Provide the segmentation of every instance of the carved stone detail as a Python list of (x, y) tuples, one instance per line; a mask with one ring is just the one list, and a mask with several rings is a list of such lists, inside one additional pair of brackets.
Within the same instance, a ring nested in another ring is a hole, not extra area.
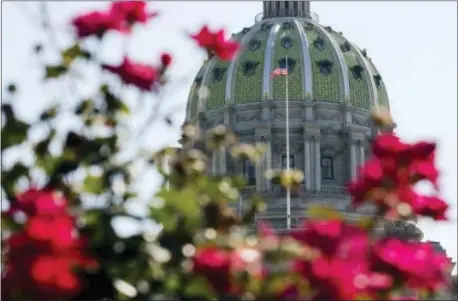
[(330, 110), (316, 110), (315, 113), (315, 118), (318, 120), (324, 120), (341, 121), (342, 118), (341, 113), (342, 112)]
[(356, 125), (368, 127), (371, 125), (371, 121), (369, 117), (367, 116), (362, 116), (358, 114), (353, 114), (352, 117), (353, 123)]
[[(286, 120), (286, 114), (284, 109), (276, 109), (272, 111), (272, 118), (275, 120), (282, 121)], [(302, 111), (300, 110), (291, 110), (290, 108), (289, 113), (289, 119), (301, 119), (302, 115)]]
[(220, 124), (224, 124), (224, 116), (217, 116), (217, 117), (210, 119), (206, 122), (206, 124), (208, 128), (212, 128)]
[(256, 121), (261, 119), (261, 112), (257, 111), (256, 112), (250, 111), (246, 112), (237, 112), (236, 115), (236, 122), (243, 122)]
[[(298, 152), (302, 150), (304, 145), (303, 140), (299, 137), (291, 137), (290, 142), (290, 148), (291, 152)], [(282, 142), (277, 142), (273, 144), (273, 148), (274, 152), (280, 153), (284, 153), (286, 150), (286, 144), (283, 140)]]

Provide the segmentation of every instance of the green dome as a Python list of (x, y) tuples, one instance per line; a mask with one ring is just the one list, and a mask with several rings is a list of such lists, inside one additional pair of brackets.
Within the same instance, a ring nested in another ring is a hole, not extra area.
[[(330, 27), (325, 27), (310, 18), (290, 17), (280, 17), (262, 20), (232, 36), (232, 39), (236, 40), (243, 46), (233, 61), (225, 62), (215, 58), (205, 61), (197, 75), (191, 89), (188, 101), (186, 119), (193, 120), (199, 112), (216, 110), (226, 106), (257, 102), (285, 100), (285, 76), (279, 76), (270, 80), (270, 73), (278, 67), (284, 67), (288, 59), (289, 77), (288, 75), (289, 100), (340, 103), (349, 103), (356, 107), (369, 110), (375, 103), (389, 107), (387, 93), (381, 77), (365, 50), (361, 50), (341, 34)], [(209, 93), (199, 99), (201, 86), (207, 88)]]

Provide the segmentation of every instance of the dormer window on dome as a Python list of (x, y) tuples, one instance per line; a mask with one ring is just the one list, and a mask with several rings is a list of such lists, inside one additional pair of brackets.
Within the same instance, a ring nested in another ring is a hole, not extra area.
[(360, 65), (356, 65), (350, 68), (350, 69), (355, 79), (361, 80), (362, 78), (362, 74), (364, 70), (364, 68)]
[(283, 37), (281, 41), (282, 46), (286, 49), (290, 49), (293, 45), (293, 40), (288, 36), (284, 37)]
[(291, 29), (293, 26), (291, 22), (283, 22), (282, 24), (282, 28), (285, 29)]
[(351, 46), (349, 42), (347, 41), (339, 46), (341, 47), (341, 48), (343, 52), (349, 52), (351, 50)]
[(324, 49), (325, 45), (324, 39), (320, 36), (319, 36), (314, 40), (313, 44), (317, 49), (322, 50)]
[(327, 60), (322, 60), (317, 62), (316, 62), (319, 68), (321, 74), (326, 75), (328, 75), (332, 73), (332, 70), (333, 64), (331, 61)]
[(307, 23), (305, 27), (306, 30), (309, 31), (313, 29), (313, 24), (311, 23)]
[(201, 85), (203, 78), (202, 76), (197, 76), (194, 81), (194, 82), (197, 86)]
[(270, 30), (272, 28), (272, 24), (270, 23), (263, 23), (261, 26), (261, 31), (265, 32)]
[(260, 48), (261, 44), (261, 42), (257, 39), (253, 39), (249, 42), (248, 47), (251, 51), (254, 51)]
[(361, 52), (364, 57), (367, 58), (367, 50), (365, 49), (364, 48)]
[(245, 76), (251, 76), (255, 74), (256, 73), (256, 69), (259, 64), (259, 62), (251, 61), (246, 61), (248, 62), (244, 62), (242, 66), (243, 68), (244, 77)]
[(377, 75), (373, 76), (377, 89), (378, 88), (379, 90), (382, 86), (382, 77), (380, 75)]
[(332, 33), (332, 31), (333, 31), (331, 26), (326, 26), (325, 28), (327, 32)]
[(247, 27), (245, 27), (244, 29), (243, 27), (242, 33), (245, 34), (251, 29)]
[(226, 70), (225, 68), (215, 68), (212, 70), (213, 74), (213, 83), (217, 83), (221, 81), (223, 78), (224, 74)]
[(285, 68), (287, 68), (289, 72), (293, 72), (296, 65), (296, 60), (295, 60), (291, 58), (283, 58), (278, 61), (279, 68), (287, 69)]

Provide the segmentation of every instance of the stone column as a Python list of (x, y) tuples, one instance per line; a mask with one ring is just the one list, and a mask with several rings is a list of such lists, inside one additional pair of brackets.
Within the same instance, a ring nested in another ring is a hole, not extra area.
[(266, 171), (271, 168), (271, 129), (269, 125), (265, 124), (258, 124), (255, 129), (255, 133), (256, 141), (262, 143), (266, 143), (266, 150), (263, 156), (259, 162), (256, 167), (256, 179), (257, 191), (270, 190), (270, 180), (267, 180), (265, 176)]
[(226, 173), (226, 149), (227, 148), (223, 147), (219, 149), (218, 154), (218, 173), (221, 175), (225, 175)]
[(316, 136), (315, 139), (314, 145), (315, 157), (315, 187), (314, 187), (316, 191), (320, 191), (321, 189), (321, 160), (320, 141), (320, 136)]
[(360, 140), (359, 142), (358, 140), (358, 147), (359, 159), (359, 163), (358, 168), (364, 165), (365, 161), (365, 156), (364, 141)]
[(211, 158), (211, 173), (212, 175), (216, 175), (218, 170), (218, 155), (217, 151), (216, 151), (212, 153)]
[(357, 177), (357, 168), (358, 164), (357, 149), (357, 141), (356, 141), (353, 139), (351, 139), (350, 142), (350, 168), (351, 180), (355, 180)]
[(349, 129), (348, 133), (349, 143), (349, 152), (350, 170), (351, 180), (356, 180), (358, 176), (358, 172), (359, 168), (364, 162), (365, 158), (364, 145), (364, 141), (366, 136), (365, 132), (359, 130), (353, 129)]
[(311, 170), (312, 164), (312, 159), (311, 155), (312, 153), (310, 137), (304, 135), (304, 172), (305, 184), (305, 188), (308, 192), (312, 190), (312, 168)]
[(271, 189), (271, 180), (266, 178), (265, 176), (265, 172), (272, 169), (272, 137), (268, 136), (265, 141), (266, 145), (266, 151), (264, 157), (264, 172), (262, 176), (264, 180), (264, 187), (263, 187), (265, 191), (270, 191)]
[[(321, 190), (321, 177), (320, 154), (320, 129), (311, 120), (303, 123), (304, 147), (304, 168), (305, 184), (306, 190), (317, 191)], [(311, 116), (305, 116), (308, 117), (313, 117)]]

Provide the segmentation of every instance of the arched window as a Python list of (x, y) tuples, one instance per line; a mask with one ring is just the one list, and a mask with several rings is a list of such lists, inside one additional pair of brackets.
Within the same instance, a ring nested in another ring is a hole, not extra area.
[(356, 65), (350, 68), (350, 69), (355, 79), (360, 80), (363, 78), (362, 74), (364, 70), (362, 66), (360, 65)]
[(321, 168), (321, 175), (322, 179), (327, 180), (333, 180), (334, 178), (333, 159), (331, 156), (323, 156), (322, 155), (320, 164)]
[(247, 160), (246, 159), (243, 163), (243, 176), (247, 179), (248, 185), (255, 185), (256, 183), (256, 173), (255, 166), (251, 161)]
[(293, 72), (296, 64), (296, 60), (295, 60), (291, 58), (283, 58), (278, 61), (278, 67), (284, 69), (286, 69), (287, 68), (289, 72)]
[(224, 74), (226, 70), (225, 68), (216, 68), (212, 70), (213, 72), (213, 83), (217, 83), (221, 81), (223, 78)]
[[(293, 169), (295, 165), (294, 162), (294, 155), (290, 155), (289, 158), (289, 165), (290, 169)], [(281, 165), (282, 163), (282, 169), (286, 169), (287, 165), (286, 158), (287, 160), (287, 155), (282, 155), (282, 160)]]
[(259, 62), (249, 61), (245, 62), (244, 62), (242, 66), (243, 67), (243, 71), (244, 75), (248, 77), (248, 76), (252, 76), (256, 73), (256, 69), (259, 64)]

